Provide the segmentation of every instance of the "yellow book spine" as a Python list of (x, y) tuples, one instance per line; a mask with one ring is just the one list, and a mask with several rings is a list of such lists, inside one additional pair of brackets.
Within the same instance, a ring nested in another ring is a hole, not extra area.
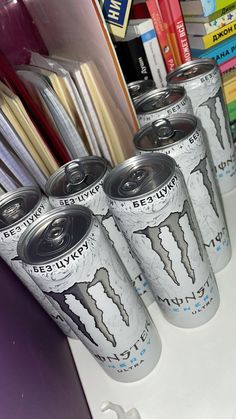
[(228, 38), (234, 34), (236, 33), (236, 21), (234, 21), (225, 26), (221, 28), (220, 28), (214, 32), (213, 32), (202, 37), (203, 44), (206, 49), (212, 47)]
[(229, 103), (236, 100), (236, 84), (234, 83), (232, 83), (224, 87), (224, 91), (226, 103)]

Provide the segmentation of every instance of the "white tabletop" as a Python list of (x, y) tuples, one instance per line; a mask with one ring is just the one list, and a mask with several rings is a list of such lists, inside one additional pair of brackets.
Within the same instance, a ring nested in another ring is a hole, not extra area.
[(224, 196), (225, 209), (233, 248), (233, 256), (227, 267), (216, 275), (221, 297), (220, 308), (212, 320), (199, 328), (189, 330), (177, 328), (171, 325), (164, 319), (155, 302), (150, 307), (150, 313), (159, 331), (163, 345), (161, 358), (155, 369), (145, 378), (138, 382), (130, 384), (123, 384), (110, 379), (93, 358), (81, 342), (69, 339), (71, 349), (84, 389), (92, 415), (94, 419), (115, 419), (116, 415), (110, 411), (102, 414), (100, 407), (103, 401), (108, 400), (122, 405), (126, 411), (135, 406), (143, 419), (236, 419), (236, 190)]

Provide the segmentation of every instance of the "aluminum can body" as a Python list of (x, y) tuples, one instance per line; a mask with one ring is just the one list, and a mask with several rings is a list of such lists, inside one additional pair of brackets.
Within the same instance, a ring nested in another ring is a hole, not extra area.
[(212, 168), (211, 159), (209, 162), (209, 153), (196, 117), (189, 115), (176, 115), (165, 119), (160, 119), (140, 129), (136, 134), (134, 138), (134, 143), (138, 153), (162, 152), (174, 158), (183, 174), (204, 242), (214, 273), (218, 272), (225, 267), (231, 258), (232, 254), (232, 250), (226, 221), (214, 174)]
[(69, 326), (60, 315), (58, 311), (54, 307), (46, 297), (38, 286), (22, 266), (22, 261), (18, 258), (17, 251), (17, 245), (21, 235), (26, 229), (40, 217), (51, 209), (49, 202), (46, 196), (42, 195), (38, 188), (34, 187), (23, 187), (16, 190), (16, 191), (7, 193), (1, 196), (0, 203), (0, 255), (9, 266), (15, 273), (27, 289), (28, 289), (38, 302), (60, 328), (66, 336), (76, 338), (76, 336)]
[(19, 245), (19, 253), (24, 262), (25, 268), (57, 308), (59, 305), (69, 319), (71, 327), (108, 375), (117, 381), (130, 382), (139, 380), (148, 374), (154, 367), (159, 359), (161, 351), (161, 342), (157, 331), (142, 301), (138, 296), (128, 277), (127, 273), (110, 243), (100, 223), (88, 208), (75, 205), (52, 209), (47, 215), (41, 218), (26, 234), (22, 235)]
[(46, 185), (46, 191), (49, 197), (50, 204), (54, 208), (76, 204), (88, 207), (96, 216), (104, 228), (112, 244), (116, 250), (130, 277), (132, 282), (143, 301), (148, 306), (155, 300), (150, 289), (147, 281), (130, 249), (128, 242), (118, 227), (109, 209), (106, 196), (103, 190), (103, 183), (105, 178), (109, 171), (109, 167), (107, 163), (102, 157), (90, 156), (75, 160), (63, 166), (50, 177)]
[(149, 79), (150, 80), (140, 80), (129, 83), (128, 84), (127, 86), (132, 100), (134, 104), (143, 97), (146, 93), (151, 91), (156, 88), (156, 85), (154, 81)]
[(172, 115), (179, 113), (184, 113), (193, 114), (193, 111), (190, 99), (188, 97), (184, 87), (180, 86), (168, 86), (161, 89), (156, 89), (142, 96), (142, 98), (135, 103), (135, 108), (137, 115), (140, 127), (141, 127), (157, 119), (162, 118), (166, 118)]
[(216, 175), (219, 185), (222, 194), (231, 191), (236, 185), (236, 168), (235, 155), (232, 136), (226, 107), (224, 99), (221, 80), (220, 73), (215, 61), (206, 59), (200, 59), (184, 64), (174, 71), (166, 78), (169, 85), (176, 84), (184, 86), (191, 101), (194, 113), (201, 121), (202, 127), (208, 141), (215, 167)]
[(183, 177), (174, 160), (170, 157), (160, 153), (154, 153), (134, 157), (121, 164), (111, 171), (104, 183), (104, 189), (109, 199), (109, 205), (121, 228), (129, 241), (148, 279), (157, 302), (167, 320), (178, 327), (196, 327), (208, 321), (217, 311), (219, 304), (219, 294), (214, 275), (203, 242)]

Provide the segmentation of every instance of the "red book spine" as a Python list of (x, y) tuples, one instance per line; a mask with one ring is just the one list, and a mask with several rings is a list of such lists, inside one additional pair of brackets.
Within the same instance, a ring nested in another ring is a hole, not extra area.
[(159, 7), (163, 23), (164, 23), (164, 28), (166, 32), (171, 48), (172, 53), (174, 57), (176, 65), (177, 66), (181, 65), (181, 58), (179, 49), (176, 36), (175, 29), (171, 12), (171, 10), (167, 1), (168, 0), (158, 0)]
[(131, 7), (129, 18), (130, 19), (137, 19), (150, 18), (149, 13), (145, 0), (144, 1), (144, 2), (136, 4), (133, 4)]
[(179, 0), (167, 0), (167, 2), (171, 11), (173, 22), (175, 28), (175, 32), (176, 36), (182, 63), (186, 62), (191, 61), (191, 54), (187, 35), (183, 18), (182, 12), (180, 7)]
[(164, 26), (164, 25), (157, 0), (147, 0), (147, 5), (149, 12), (150, 16), (152, 19), (153, 23), (157, 36), (162, 52), (166, 67), (168, 72), (171, 71), (176, 68), (176, 64), (171, 49), (166, 32)]

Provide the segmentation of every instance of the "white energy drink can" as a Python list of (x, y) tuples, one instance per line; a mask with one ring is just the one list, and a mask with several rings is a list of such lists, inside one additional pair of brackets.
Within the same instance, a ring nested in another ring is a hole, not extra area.
[(106, 178), (104, 184), (104, 189), (109, 199), (109, 205), (120, 227), (126, 236), (142, 267), (148, 279), (157, 302), (167, 320), (176, 326), (189, 328), (198, 326), (210, 320), (217, 310), (219, 305), (219, 294), (214, 275), (203, 242), (183, 177), (174, 160), (165, 154), (153, 153), (131, 158), (114, 168)]
[(67, 206), (72, 204), (83, 205), (91, 209), (97, 217), (105, 229), (111, 241), (120, 257), (138, 293), (148, 307), (154, 300), (146, 279), (143, 274), (139, 265), (132, 254), (127, 241), (123, 234), (118, 227), (110, 211), (107, 203), (107, 199), (102, 186), (105, 178), (110, 168), (106, 160), (100, 157), (94, 156), (89, 156), (74, 160), (58, 169), (48, 180), (46, 186), (46, 192), (49, 197), (49, 200), (52, 207)]
[(161, 89), (156, 89), (142, 96), (142, 98), (135, 103), (135, 108), (137, 115), (139, 123), (141, 127), (148, 123), (160, 118), (165, 118), (177, 113), (184, 113), (193, 114), (193, 111), (190, 99), (188, 97), (184, 87), (178, 86), (168, 86)]
[(20, 187), (16, 191), (6, 193), (0, 197), (0, 255), (15, 273), (27, 289), (28, 289), (38, 302), (67, 336), (74, 338), (77, 337), (64, 320), (59, 313), (45, 296), (38, 286), (25, 270), (22, 265), (22, 261), (18, 259), (17, 248), (17, 244), (22, 233), (33, 223), (40, 217), (51, 209), (48, 199), (43, 195), (37, 187)]
[(156, 85), (154, 81), (149, 79), (147, 80), (141, 80), (130, 82), (127, 86), (132, 100), (134, 104), (139, 100), (140, 100), (142, 96), (148, 92), (149, 92), (156, 88)]
[(194, 113), (200, 120), (205, 134), (207, 138), (212, 155), (218, 181), (221, 193), (226, 193), (233, 189), (236, 185), (236, 166), (234, 149), (232, 136), (222, 88), (220, 73), (218, 68), (214, 60), (206, 59), (199, 59), (182, 65), (172, 72), (167, 77), (167, 81), (169, 85), (180, 85), (184, 86), (192, 103)]
[(229, 235), (222, 205), (211, 164), (208, 157), (208, 149), (205, 143), (200, 129), (196, 117), (191, 115), (182, 115), (178, 114), (172, 116), (167, 119), (160, 119), (148, 124), (139, 130), (134, 137), (134, 143), (138, 153), (162, 152), (174, 158), (183, 174), (193, 206), (203, 239), (214, 273), (218, 272), (225, 267), (231, 258), (232, 252)]
[(161, 344), (159, 336), (142, 301), (138, 296), (129, 279), (128, 275), (114, 249), (111, 245), (100, 223), (88, 208), (75, 205), (53, 209), (34, 224), (21, 237), (18, 247), (19, 256), (23, 261), (25, 269), (35, 280), (42, 290), (55, 305), (60, 307), (70, 321), (71, 327), (109, 376), (119, 381), (130, 382), (138, 380), (146, 376), (155, 366), (159, 359), (161, 351)]

